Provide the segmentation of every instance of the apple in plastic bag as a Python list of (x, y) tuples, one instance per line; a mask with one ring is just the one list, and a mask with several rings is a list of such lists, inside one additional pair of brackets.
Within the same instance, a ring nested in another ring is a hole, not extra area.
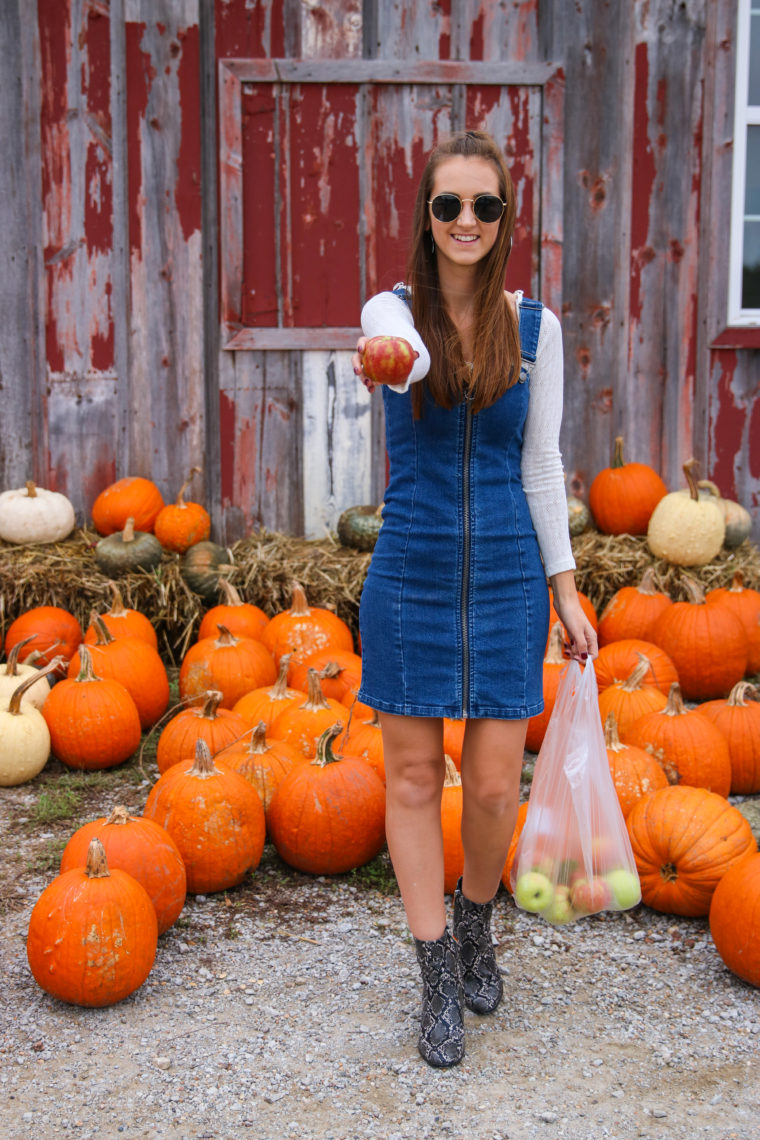
[(555, 925), (561, 925), (570, 922), (577, 916), (572, 904), (570, 888), (563, 884), (558, 884), (554, 889), (552, 902), (544, 913), (545, 919)]
[(605, 878), (611, 890), (614, 904), (618, 909), (628, 909), (638, 903), (641, 898), (640, 882), (638, 876), (623, 868), (618, 868), (606, 873)]
[(554, 892), (551, 882), (547, 876), (538, 871), (531, 870), (521, 875), (517, 880), (514, 897), (519, 907), (529, 912), (536, 913), (543, 911), (551, 904)]
[(367, 378), (378, 384), (400, 385), (406, 381), (419, 354), (415, 351), (410, 343), (404, 338), (387, 335), (379, 335), (370, 338), (366, 341), (362, 355), (362, 367)]
[(571, 891), (571, 901), (574, 909), (584, 914), (590, 914), (606, 909), (612, 901), (613, 895), (611, 886), (604, 878), (595, 877), (590, 879), (581, 879), (575, 882)]

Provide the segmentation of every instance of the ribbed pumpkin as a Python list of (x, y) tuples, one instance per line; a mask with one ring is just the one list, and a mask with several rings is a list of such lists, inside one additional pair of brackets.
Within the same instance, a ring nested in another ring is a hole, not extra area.
[(699, 701), (726, 696), (734, 685), (744, 677), (747, 660), (747, 639), (745, 629), (739, 618), (725, 606), (715, 604), (707, 605), (702, 585), (690, 577), (684, 576), (683, 580), (690, 600), (676, 602), (663, 613), (653, 628), (650, 638), (666, 652), (675, 666), (684, 697), (688, 700)]
[(730, 587), (719, 587), (706, 592), (705, 597), (706, 603), (710, 605), (719, 603), (728, 606), (741, 622), (746, 632), (748, 653), (746, 671), (749, 676), (760, 672), (760, 591), (745, 587), (742, 571), (735, 571)]
[(244, 602), (236, 588), (224, 576), (218, 579), (218, 588), (225, 600), (207, 611), (202, 618), (198, 631), (197, 640), (217, 636), (218, 626), (223, 625), (235, 636), (252, 638), (258, 641), (269, 619), (261, 608), (251, 603)]
[(304, 661), (323, 648), (354, 650), (352, 633), (346, 623), (330, 610), (321, 607), (309, 606), (305, 592), (300, 583), (294, 581), (292, 585), (292, 600), (291, 607), (274, 615), (262, 633), (262, 640), (278, 662), (283, 653), (291, 653), (291, 667), (298, 662)]
[(166, 828), (176, 843), (185, 864), (188, 893), (209, 893), (228, 889), (239, 884), (260, 861), (265, 841), (265, 818), (263, 805), (255, 789), (240, 775), (220, 762), (213, 761), (205, 741), (198, 740), (194, 760), (173, 765), (160, 777), (148, 795), (144, 815)]
[(51, 690), (50, 685), (46, 678), (40, 674), (39, 669), (29, 661), (23, 664), (19, 664), (18, 657), (24, 646), (32, 638), (29, 638), (15, 644), (8, 655), (7, 661), (0, 669), (0, 707), (3, 707), (21, 682), (29, 678), (37, 678), (37, 683), (32, 685), (24, 694), (24, 700), (32, 704), (38, 709), (42, 708)]
[(281, 781), (270, 804), (268, 820), (272, 840), (281, 858), (290, 865), (310, 874), (339, 874), (364, 864), (379, 854), (385, 843), (385, 789), (377, 774), (360, 758), (335, 754), (331, 744), (344, 727), (339, 723), (328, 728), (319, 738), (316, 757), (312, 761), (296, 765)]
[(600, 646), (624, 639), (639, 639), (648, 640), (648, 635), (653, 625), (659, 617), (672, 603), (672, 598), (657, 589), (654, 567), (648, 567), (637, 586), (623, 586), (615, 592), (605, 607), (599, 619), (598, 638)]
[(201, 695), (210, 688), (222, 692), (222, 706), (231, 709), (242, 696), (253, 689), (275, 683), (277, 675), (277, 669), (270, 651), (257, 639), (236, 637), (223, 625), (219, 625), (216, 637), (205, 638), (191, 646), (183, 657), (179, 672), (179, 691), (183, 699)]
[(635, 745), (621, 742), (614, 713), (610, 712), (605, 721), (605, 741), (608, 761), (617, 796), (624, 819), (628, 816), (634, 805), (641, 799), (659, 789), (668, 786), (669, 781), (661, 765), (650, 753)]
[(544, 738), (555, 702), (561, 672), (569, 662), (563, 651), (564, 640), (562, 624), (558, 621), (551, 627), (548, 645), (543, 663), (543, 688), (544, 710), (528, 720), (525, 747), (529, 752), (538, 753)]
[(188, 588), (208, 602), (214, 604), (219, 601), (222, 578), (232, 570), (229, 551), (208, 539), (194, 544), (180, 558), (180, 573)]
[(109, 870), (103, 844), (95, 837), (90, 843), (86, 864), (61, 874), (45, 889), (32, 910), (27, 939), (27, 955), (32, 974), (43, 990), (60, 1000), (88, 1007), (103, 1007), (119, 1001), (131, 994), (146, 980), (155, 960), (158, 932), (156, 911), (144, 887), (131, 875), (116, 868)]
[(353, 690), (358, 690), (361, 680), (361, 657), (353, 651), (327, 648), (311, 655), (303, 662), (294, 661), (291, 656), (287, 682), (295, 689), (306, 691), (308, 684), (308, 669), (314, 667), (319, 673), (324, 695), (345, 703), (345, 696)]
[(673, 683), (665, 707), (661, 710), (645, 714), (628, 727), (623, 736), (625, 741), (649, 752), (661, 764), (670, 784), (682, 784), (704, 788), (723, 796), (728, 796), (731, 780), (731, 767), (727, 740), (721, 731), (697, 708), (689, 709), (684, 705), (679, 684)]
[(164, 499), (156, 484), (147, 478), (131, 476), (123, 478), (106, 487), (96, 498), (92, 508), (92, 520), (97, 531), (102, 535), (109, 535), (122, 530), (130, 516), (134, 521), (135, 530), (151, 532), (158, 514), (164, 506)]
[[(96, 675), (120, 681), (131, 695), (137, 708), (143, 730), (152, 727), (166, 711), (169, 703), (169, 683), (166, 669), (157, 651), (141, 639), (133, 637), (114, 638), (99, 616), (95, 615), (93, 620), (97, 630), (97, 642), (88, 646)], [(80, 653), (76, 652), (69, 665), (68, 677), (76, 677), (81, 669)]]
[[(109, 580), (108, 585), (112, 594), (112, 601), (110, 609), (98, 615), (113, 637), (129, 636), (144, 640), (156, 650), (158, 650), (158, 640), (154, 626), (144, 614), (135, 609), (125, 606), (120, 589), (115, 582)], [(95, 623), (91, 622), (84, 635), (84, 643), (91, 644), (98, 640), (98, 632)]]
[(625, 740), (630, 726), (640, 717), (647, 713), (664, 708), (668, 698), (655, 685), (644, 684), (644, 679), (651, 667), (648, 659), (643, 654), (638, 654), (639, 662), (625, 680), (613, 682), (600, 692), (598, 697), (601, 720), (603, 724), (611, 712), (615, 715), (620, 736)]
[(63, 852), (60, 868), (61, 874), (78, 867), (85, 866), (91, 839), (96, 838), (102, 843), (110, 869), (117, 868), (130, 874), (145, 888), (155, 908), (159, 935), (171, 927), (183, 909), (186, 896), (186, 870), (178, 848), (168, 832), (154, 821), (141, 816), (132, 816), (124, 805), (116, 805), (109, 815), (83, 825), (70, 838)]
[(509, 846), (505, 863), (501, 878), (502, 883), (506, 890), (511, 893), (512, 889), (510, 879), (510, 875), (519, 840), (526, 821), (528, 808), (528, 802), (526, 801), (519, 805), (515, 827)]
[(146, 530), (140, 530), (135, 527), (134, 519), (130, 516), (122, 529), (100, 539), (92, 555), (101, 573), (108, 576), (116, 576), (140, 570), (151, 570), (158, 566), (163, 556), (163, 548), (153, 533)]
[(646, 533), (649, 520), (656, 506), (667, 493), (667, 487), (658, 473), (648, 464), (624, 462), (624, 439), (619, 435), (615, 440), (611, 466), (598, 471), (589, 488), (589, 505), (597, 526), (603, 533), (639, 535)]
[(364, 722), (351, 722), (343, 736), (338, 738), (339, 749), (344, 749), (349, 754), (361, 757), (374, 769), (384, 784), (386, 780), (382, 734), (381, 729), (375, 713), (374, 719)]
[(68, 767), (89, 771), (110, 768), (127, 760), (140, 747), (141, 727), (139, 714), (132, 696), (119, 680), (95, 675), (89, 647), (82, 644), (78, 651), (80, 667), (77, 676), (61, 680), (53, 687), (42, 709), (50, 734), (52, 753)]
[(671, 684), (680, 680), (675, 667), (666, 653), (658, 646), (651, 642), (636, 638), (627, 638), (607, 644), (601, 648), (595, 661), (598, 690), (601, 691), (617, 681), (621, 681), (628, 677), (643, 655), (649, 663), (649, 668), (643, 679), (643, 683), (653, 685), (661, 690), (666, 696), (669, 692)]
[(167, 722), (160, 734), (156, 752), (156, 761), (159, 773), (162, 774), (175, 764), (183, 760), (193, 760), (195, 753), (197, 740), (204, 739), (212, 755), (223, 754), (224, 749), (245, 735), (249, 727), (244, 719), (232, 710), (219, 707), (222, 699), (222, 692), (211, 690), (206, 692), (201, 704), (182, 709)]
[[(731, 794), (752, 795), (760, 792), (760, 704), (757, 699), (760, 695), (760, 691), (748, 682), (742, 681), (733, 688), (727, 699), (704, 702), (699, 707), (701, 713), (710, 719), (725, 737), (728, 745), (731, 767), (731, 785), (730, 790)], [(753, 696), (754, 700), (746, 700), (747, 696)]]
[(715, 888), (730, 867), (758, 849), (750, 825), (738, 809), (717, 793), (690, 786), (671, 786), (659, 790), (639, 801), (630, 812), (626, 822), (641, 883), (642, 899), (647, 906), (664, 913), (695, 917), (707, 915)]
[(68, 611), (58, 606), (39, 606), (25, 611), (10, 624), (5, 635), (5, 651), (7, 655), (16, 643), (22, 641), (27, 642), (17, 658), (22, 662), (36, 651), (40, 654), (34, 663), (39, 667), (48, 664), (55, 656), (69, 662), (84, 637), (79, 621)]
[(286, 709), (303, 702), (305, 694), (305, 690), (288, 687), (287, 676), (290, 657), (286, 654), (280, 659), (278, 677), (273, 685), (265, 685), (251, 690), (238, 699), (233, 707), (235, 712), (240, 715), (249, 727), (253, 727), (261, 721), (269, 728), (277, 716)]
[(712, 561), (721, 549), (725, 535), (725, 525), (722, 512), (715, 502), (704, 499), (699, 496), (696, 477), (696, 461), (692, 459), (682, 466), (688, 485), (688, 492), (676, 491), (665, 495), (656, 506), (651, 516), (647, 530), (647, 543), (653, 555), (676, 565), (687, 566), (702, 566)]
[(318, 672), (311, 668), (308, 673), (308, 694), (300, 701), (288, 707), (273, 720), (269, 731), (271, 737), (285, 740), (308, 758), (316, 756), (318, 740), (325, 730), (339, 722), (344, 724), (346, 717), (346, 709), (339, 701), (325, 697), (322, 691)]
[(156, 516), (153, 530), (158, 540), (165, 549), (182, 554), (191, 546), (198, 542), (208, 539), (211, 527), (211, 519), (207, 510), (199, 503), (185, 500), (184, 495), (194, 475), (202, 470), (198, 467), (193, 467), (187, 479), (182, 485), (174, 503), (165, 505)]
[(712, 897), (709, 913), (710, 931), (717, 951), (726, 966), (736, 975), (752, 985), (760, 987), (760, 858), (760, 854), (755, 853), (733, 865), (721, 878)]
[(453, 894), (458, 880), (464, 872), (464, 851), (461, 834), (463, 799), (461, 776), (450, 756), (445, 755), (445, 774), (441, 800), (441, 822), (443, 841), (444, 889), (445, 894)]
[[(23, 700), (24, 694), (38, 682), (35, 677), (29, 676), (21, 681), (8, 699), (0, 702), (0, 787), (16, 786), (34, 778), (44, 767), (50, 755), (50, 734), (42, 712), (32, 704)], [(58, 658), (54, 659), (40, 670), (41, 677), (53, 672), (58, 668)]]
[(267, 725), (262, 721), (252, 730), (248, 730), (243, 739), (226, 749), (222, 754), (221, 759), (254, 786), (267, 814), (273, 796), (282, 779), (297, 763), (307, 763), (307, 758), (285, 741), (267, 738)]

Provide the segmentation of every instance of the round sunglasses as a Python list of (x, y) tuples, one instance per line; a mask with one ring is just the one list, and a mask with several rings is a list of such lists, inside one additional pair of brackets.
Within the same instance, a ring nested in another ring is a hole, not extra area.
[(473, 213), (477, 220), (483, 223), (493, 223), (499, 221), (506, 206), (506, 202), (496, 195), (485, 193), (480, 195), (473, 199), (462, 199), (456, 194), (449, 192), (445, 192), (435, 196), (432, 200), (428, 200), (433, 215), (438, 221), (446, 223), (454, 221), (461, 213), (465, 203), (469, 202), (472, 206)]

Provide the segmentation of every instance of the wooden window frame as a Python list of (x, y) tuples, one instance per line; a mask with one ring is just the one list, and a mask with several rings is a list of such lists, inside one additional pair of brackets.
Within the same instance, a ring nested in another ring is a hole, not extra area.
[[(410, 62), (377, 60), (226, 59), (219, 61), (220, 157), (220, 281), (222, 324), (222, 348), (227, 351), (354, 349), (359, 329), (354, 327), (253, 327), (229, 320), (223, 315), (240, 310), (243, 286), (243, 153), (242, 90), (245, 83), (306, 84), (388, 84), (408, 86), (428, 85), (531, 86), (542, 87), (546, 109), (540, 137), (541, 171), (548, 171), (563, 145), (563, 70), (555, 63), (513, 63), (438, 61), (412, 61), (413, 79), (410, 83)], [(540, 179), (541, 233), (561, 234), (561, 193), (552, 185), (550, 201), (548, 178)], [(547, 274), (553, 281), (561, 281), (561, 244), (556, 238), (542, 245), (542, 257), (548, 260)]]

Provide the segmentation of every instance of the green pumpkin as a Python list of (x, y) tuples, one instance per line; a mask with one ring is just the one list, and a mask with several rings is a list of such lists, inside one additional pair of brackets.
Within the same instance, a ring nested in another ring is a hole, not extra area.
[(577, 497), (569, 494), (567, 497), (569, 531), (571, 536), (579, 535), (589, 528), (592, 521), (590, 509), (582, 500)]
[(227, 549), (211, 541), (201, 541), (189, 547), (182, 557), (180, 564), (180, 574), (189, 588), (207, 601), (215, 603), (220, 599), (220, 579), (230, 568), (230, 557)]
[(338, 521), (337, 528), (338, 537), (342, 545), (366, 552), (374, 549), (378, 533), (382, 524), (382, 503), (380, 507), (370, 506), (354, 506), (347, 509), (342, 513)]
[(141, 569), (150, 570), (160, 563), (164, 551), (157, 538), (151, 533), (134, 530), (134, 519), (129, 517), (123, 531), (117, 532), (100, 539), (95, 548), (94, 555), (95, 561), (101, 572), (110, 578)]

